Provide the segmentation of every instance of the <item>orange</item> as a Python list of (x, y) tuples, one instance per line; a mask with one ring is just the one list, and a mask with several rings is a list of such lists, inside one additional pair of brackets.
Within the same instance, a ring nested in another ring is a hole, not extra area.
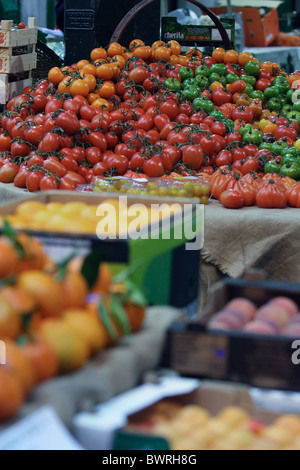
[(12, 341), (6, 341), (6, 366), (8, 371), (14, 375), (19, 382), (21, 386), (23, 392), (23, 396), (26, 397), (31, 390), (35, 384), (35, 376), (34, 371), (29, 360), (23, 353), (21, 349)]
[(56, 375), (58, 371), (58, 360), (54, 352), (51, 348), (45, 341), (38, 340), (28, 342), (23, 346), (22, 346), (21, 350), (24, 355), (30, 362), (35, 374), (36, 382), (37, 384), (50, 379)]
[(131, 330), (133, 333), (139, 331), (142, 327), (145, 320), (146, 313), (145, 308), (134, 304), (129, 301), (124, 307), (125, 312), (126, 311), (130, 324)]
[(90, 353), (90, 348), (88, 342), (64, 320), (54, 319), (48, 319), (41, 323), (38, 333), (39, 337), (43, 339), (51, 348), (58, 359), (58, 368), (60, 373), (69, 373), (78, 370), (85, 364), (89, 357)]
[(104, 293), (108, 292), (112, 282), (112, 274), (108, 264), (104, 263), (99, 264), (98, 272), (98, 276), (96, 281), (92, 289), (92, 292), (100, 293)]
[(2, 237), (0, 239), (0, 279), (4, 279), (10, 276), (15, 273), (17, 267), (18, 259), (17, 254), (13, 247)]
[(36, 239), (31, 237), (25, 233), (19, 233), (17, 237), (17, 241), (22, 247), (24, 251), (23, 257), (19, 259), (17, 270), (18, 273), (28, 270), (39, 270), (43, 269), (48, 260), (46, 255), (43, 250), (43, 245)]
[(6, 421), (14, 417), (20, 408), (22, 404), (23, 398), (22, 390), (16, 378), (11, 374), (5, 371), (0, 367), (0, 422)]
[(35, 302), (31, 296), (26, 292), (14, 286), (5, 286), (1, 291), (1, 296), (3, 296), (6, 300), (14, 309), (18, 315), (28, 314), (33, 312), (36, 308)]
[(63, 291), (62, 286), (58, 283), (48, 274), (38, 271), (27, 271), (20, 274), (18, 281), (18, 286), (32, 297), (40, 311), (45, 316), (56, 317), (61, 315), (63, 304)]
[(91, 315), (88, 311), (84, 310), (69, 309), (64, 312), (64, 319), (79, 335), (83, 337), (88, 344), (89, 345), (91, 354), (94, 354), (105, 348), (107, 344), (107, 333), (105, 329), (95, 316)]
[(0, 339), (14, 339), (18, 337), (21, 331), (21, 320), (17, 313), (16, 309), (14, 307), (1, 293), (0, 296)]
[(67, 272), (61, 284), (62, 288), (64, 301), (63, 306), (64, 309), (75, 308), (80, 308), (84, 307), (85, 303), (86, 296), (88, 295), (88, 286), (86, 281), (83, 276), (79, 273)]

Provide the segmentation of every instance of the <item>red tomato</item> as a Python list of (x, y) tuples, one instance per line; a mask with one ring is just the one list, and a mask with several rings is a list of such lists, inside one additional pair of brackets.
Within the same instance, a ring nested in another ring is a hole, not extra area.
[(99, 162), (101, 163), (97, 163), (93, 168), (93, 173), (96, 177), (99, 176), (103, 176), (107, 171), (108, 173), (109, 169), (108, 165), (104, 162)]
[(11, 137), (9, 135), (1, 134), (0, 135), (0, 152), (6, 152), (10, 150), (11, 142)]
[(58, 150), (59, 150), (61, 141), (59, 135), (55, 133), (47, 132), (44, 136), (41, 142), (40, 147), (40, 151), (43, 153), (54, 152)]
[(100, 132), (91, 132), (88, 137), (88, 140), (91, 145), (97, 147), (103, 152), (105, 152), (107, 149), (107, 143), (104, 134)]
[(17, 174), (14, 179), (14, 185), (19, 188), (26, 188), (26, 179), (28, 171), (28, 168), (25, 166), (21, 166)]
[(178, 113), (178, 107), (176, 103), (176, 102), (171, 99), (168, 99), (159, 105), (159, 109), (161, 113), (168, 115), (171, 120), (174, 120), (176, 117)]
[(258, 80), (257, 81), (255, 86), (256, 90), (258, 90), (264, 92), (265, 89), (271, 86), (271, 81), (266, 78), (261, 78)]
[(231, 93), (229, 93), (225, 92), (222, 88), (217, 88), (212, 94), (212, 101), (218, 106), (220, 106), (226, 103), (228, 103), (232, 102), (232, 97)]
[(40, 190), (43, 191), (57, 190), (58, 188), (59, 181), (58, 179), (54, 177), (49, 175), (46, 175), (41, 179), (40, 184)]
[(212, 125), (211, 127), (212, 133), (219, 135), (224, 137), (226, 134), (226, 126), (223, 122), (217, 121), (215, 121)]
[(258, 190), (256, 199), (259, 207), (264, 208), (285, 208), (287, 204), (288, 200), (287, 201), (286, 191), (283, 185), (277, 183), (273, 180), (269, 180), (264, 182), (259, 190)]
[(31, 171), (29, 170), (26, 177), (26, 187), (29, 192), (36, 192), (40, 190), (40, 183), (43, 177), (44, 177), (44, 173), (40, 171)]
[(123, 175), (127, 171), (129, 166), (129, 162), (125, 155), (115, 155), (110, 157), (108, 161), (107, 162), (108, 168), (111, 170), (115, 170), (117, 175)]
[(200, 168), (203, 163), (204, 157), (204, 153), (200, 145), (188, 145), (183, 147), (182, 154), (182, 160), (184, 164), (189, 165), (192, 169), (197, 170)]
[(76, 114), (71, 111), (67, 111), (59, 114), (59, 115), (55, 121), (55, 126), (62, 128), (67, 135), (71, 136), (73, 135), (79, 130), (80, 126), (78, 119), (76, 115)]
[(230, 182), (227, 188), (229, 190), (235, 190), (239, 192), (241, 194), (244, 201), (244, 205), (247, 206), (252, 206), (256, 204), (256, 195), (257, 191), (256, 190), (252, 185), (247, 182), (239, 180), (235, 180)]
[(253, 121), (254, 115), (252, 109), (247, 106), (241, 106), (236, 108), (235, 108), (232, 113), (232, 118), (234, 121), (238, 119), (241, 119), (247, 123), (252, 123)]
[(220, 167), (220, 166), (230, 164), (234, 163), (233, 162), (233, 157), (231, 152), (227, 150), (222, 150), (217, 154), (216, 159), (216, 165)]
[(243, 207), (244, 205), (244, 200), (241, 193), (239, 191), (231, 189), (229, 189), (225, 191), (220, 195), (220, 201), (224, 207), (231, 209), (238, 209)]
[(67, 171), (64, 165), (55, 157), (49, 157), (44, 161), (43, 166), (44, 168), (55, 174), (60, 178), (64, 177), (66, 175)]
[(36, 147), (37, 147), (42, 140), (44, 135), (44, 131), (42, 126), (34, 126), (36, 127), (31, 127), (24, 132), (24, 139), (31, 144)]
[(129, 164), (129, 168), (134, 171), (139, 170), (137, 169), (142, 169), (145, 161), (146, 160), (144, 156), (139, 152), (136, 152), (132, 157)]
[(149, 77), (150, 73), (145, 66), (139, 66), (132, 69), (129, 74), (129, 80), (134, 82), (136, 85), (140, 85)]
[(11, 162), (8, 163), (5, 163), (0, 169), (0, 182), (3, 183), (12, 183), (14, 180), (19, 171), (19, 166)]
[(147, 176), (152, 177), (159, 177), (163, 175), (165, 171), (162, 160), (160, 157), (152, 157), (144, 162), (143, 167), (143, 171)]
[(77, 186), (85, 184), (85, 180), (82, 176), (77, 173), (70, 171), (68, 171), (66, 175), (61, 179), (61, 183), (59, 185), (59, 189), (64, 190), (76, 190)]
[(89, 164), (94, 165), (97, 163), (101, 162), (102, 160), (103, 159), (101, 150), (97, 147), (90, 147), (85, 150), (85, 152), (86, 160)]

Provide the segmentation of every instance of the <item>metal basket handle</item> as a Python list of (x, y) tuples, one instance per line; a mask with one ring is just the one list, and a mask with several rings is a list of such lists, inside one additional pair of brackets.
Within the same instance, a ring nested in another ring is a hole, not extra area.
[[(115, 42), (119, 42), (123, 33), (131, 21), (137, 14), (147, 6), (154, 2), (156, 0), (143, 0), (130, 10), (123, 18), (115, 30), (109, 43)], [(196, 0), (189, 0), (189, 2), (202, 9), (212, 20), (218, 29), (221, 35), (226, 50), (233, 49), (231, 41), (223, 25), (217, 16), (213, 12), (200, 2)]]

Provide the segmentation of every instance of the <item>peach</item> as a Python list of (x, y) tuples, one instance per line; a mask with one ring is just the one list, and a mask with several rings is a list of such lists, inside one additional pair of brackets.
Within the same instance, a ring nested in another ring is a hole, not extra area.
[(289, 325), (287, 326), (296, 324), (300, 323), (300, 314), (297, 314), (296, 316), (291, 319), (290, 320), (288, 324)]
[(289, 320), (289, 316), (285, 310), (281, 307), (274, 305), (266, 305), (258, 310), (257, 315), (257, 319), (264, 319), (272, 321), (278, 325), (279, 327), (283, 327), (287, 324)]
[(243, 410), (241, 408), (232, 406), (233, 407), (229, 407), (225, 408), (218, 416), (218, 419), (225, 423), (230, 427), (233, 428), (242, 424), (247, 421), (249, 417), (247, 413)]
[(286, 297), (276, 297), (269, 302), (269, 304), (274, 305), (276, 305), (282, 308), (286, 311), (290, 318), (293, 318), (298, 313), (299, 309), (296, 303), (290, 299)]
[(290, 324), (286, 326), (282, 332), (283, 335), (292, 338), (296, 338), (294, 339), (300, 338), (300, 323), (295, 323), (297, 324)]
[(281, 427), (279, 428), (285, 429), (290, 432), (296, 436), (300, 434), (300, 417), (299, 417), (295, 415), (283, 415), (276, 420), (274, 424), (277, 427)]
[(280, 329), (276, 323), (263, 319), (259, 320), (256, 320), (250, 323), (245, 326), (244, 331), (248, 333), (252, 333), (260, 335), (276, 335), (280, 334)]
[(278, 426), (273, 425), (269, 427), (264, 431), (263, 436), (272, 441), (280, 448), (289, 445), (292, 441), (294, 436), (291, 432), (283, 428), (278, 427)]
[(262, 434), (262, 433), (266, 427), (266, 426), (263, 422), (259, 420), (254, 418), (250, 418), (245, 424), (245, 428), (251, 432), (253, 434), (258, 435)]
[(196, 426), (201, 426), (206, 423), (210, 420), (210, 415), (206, 410), (199, 407), (200, 406), (192, 405), (188, 405), (190, 406), (186, 406), (179, 412), (178, 417), (178, 419), (181, 419), (189, 422), (195, 425)]
[(236, 298), (230, 302), (226, 305), (226, 309), (228, 308), (236, 310), (245, 313), (249, 321), (253, 320), (255, 317), (257, 309), (256, 305), (251, 301), (245, 298)]
[(278, 446), (270, 439), (265, 437), (263, 437), (256, 439), (252, 444), (249, 450), (267, 450), (271, 451), (278, 450)]
[(226, 435), (227, 435), (230, 430), (230, 426), (224, 421), (220, 419), (216, 418), (214, 418), (207, 424), (206, 428), (208, 432), (213, 434), (215, 440), (216, 439), (217, 439)]
[(243, 327), (247, 322), (247, 318), (245, 314), (241, 312), (231, 309), (227, 309), (221, 311), (217, 314), (214, 316), (209, 325), (211, 328), (211, 325), (215, 323), (215, 322), (223, 324), (228, 327), (229, 327), (230, 330), (239, 330), (243, 328)]
[(251, 446), (254, 441), (255, 437), (251, 432), (244, 430), (243, 430), (238, 429), (233, 431), (228, 435), (227, 440), (227, 444), (230, 451), (230, 447), (234, 450), (246, 450)]

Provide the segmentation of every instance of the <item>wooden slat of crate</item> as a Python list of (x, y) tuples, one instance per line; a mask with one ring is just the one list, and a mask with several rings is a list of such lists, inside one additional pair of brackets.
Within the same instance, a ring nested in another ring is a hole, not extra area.
[[(10, 58), (14, 55), (16, 55), (14, 52), (15, 49), (13, 48), (4, 47), (0, 47), (0, 58)], [(35, 43), (34, 45), (30, 45), (31, 49), (26, 51), (26, 48), (25, 51), (23, 53), (25, 54), (30, 53), (35, 51), (34, 48), (36, 47)], [(25, 48), (29, 46), (24, 46)]]
[(0, 47), (11, 47), (11, 48), (24, 46), (37, 43), (37, 37), (38, 31), (36, 25), (36, 18), (29, 18), (28, 23), (29, 28), (22, 30), (11, 30), (12, 26), (12, 21), (1, 21), (0, 38)]
[(36, 68), (37, 64), (37, 54), (35, 52), (28, 54), (24, 54), (17, 56), (13, 56), (6, 58), (0, 58), (0, 73), (18, 73), (28, 71)]
[(30, 78), (23, 80), (11, 82), (9, 84), (9, 80), (8, 75), (4, 74), (0, 74), (0, 103), (3, 104), (7, 103), (10, 99), (21, 94), (22, 90), (26, 87), (32, 85), (32, 79)]

